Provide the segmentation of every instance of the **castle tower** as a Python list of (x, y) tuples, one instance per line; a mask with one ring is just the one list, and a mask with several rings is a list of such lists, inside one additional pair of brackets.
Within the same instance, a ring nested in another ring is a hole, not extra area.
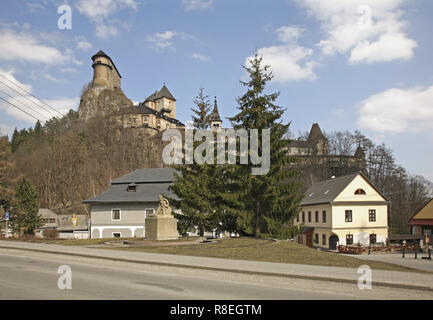
[(315, 147), (315, 153), (316, 151), (318, 155), (327, 155), (328, 153), (328, 141), (324, 135), (323, 134), (318, 124), (319, 123), (314, 123), (312, 126), (309, 136), (307, 140), (309, 142)]
[(148, 97), (143, 103), (145, 105), (171, 118), (176, 118), (176, 100), (168, 89), (165, 84), (164, 84), (160, 91), (157, 91)]
[(102, 50), (101, 50), (91, 57), (93, 63), (92, 67), (94, 71), (93, 78), (92, 87), (94, 88), (101, 87), (111, 89), (121, 88), (121, 76), (116, 67), (114, 63), (109, 56), (105, 54)]
[(211, 114), (210, 119), (210, 123), (211, 129), (212, 131), (216, 131), (222, 127), (222, 121), (218, 111), (217, 100), (215, 96), (214, 104), (214, 108)]

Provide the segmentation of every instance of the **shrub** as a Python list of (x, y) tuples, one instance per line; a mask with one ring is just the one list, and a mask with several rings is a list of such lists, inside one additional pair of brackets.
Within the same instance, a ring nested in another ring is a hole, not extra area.
[(59, 231), (56, 229), (47, 229), (43, 231), (43, 235), (45, 237), (43, 238), (54, 239), (59, 237)]

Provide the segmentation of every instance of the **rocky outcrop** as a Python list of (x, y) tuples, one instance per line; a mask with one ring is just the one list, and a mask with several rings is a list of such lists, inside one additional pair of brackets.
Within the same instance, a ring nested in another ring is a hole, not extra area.
[(93, 117), (98, 116), (103, 116), (111, 114), (117, 111), (121, 108), (133, 105), (133, 102), (129, 99), (126, 96), (121, 89), (95, 88), (90, 88), (84, 92), (81, 98), (78, 113), (79, 119), (85, 121)]

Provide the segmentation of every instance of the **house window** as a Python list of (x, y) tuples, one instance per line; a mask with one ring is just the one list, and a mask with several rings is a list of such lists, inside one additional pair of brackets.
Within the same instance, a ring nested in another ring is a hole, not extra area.
[(112, 218), (113, 222), (115, 220), (120, 220), (120, 209), (113, 209), (112, 212)]
[(302, 223), (305, 223), (305, 212), (302, 212)]
[(376, 220), (376, 211), (375, 209), (371, 209), (370, 211), (369, 209), (369, 221), (371, 222), (375, 222)]
[(317, 244), (319, 244), (319, 234), (316, 233), (315, 236), (315, 240), (313, 241)]
[(354, 194), (357, 195), (366, 195), (366, 194), (365, 190), (364, 190), (360, 188), (356, 190)]
[(352, 222), (352, 210), (345, 210), (345, 222)]
[(322, 222), (325, 223), (326, 223), (326, 211), (324, 211), (326, 210), (322, 211)]
[(322, 234), (322, 245), (326, 245), (326, 234)]
[(114, 232), (116, 233), (112, 233), (113, 238), (121, 238), (121, 233), (119, 232)]
[(312, 221), (311, 213), (309, 210), (308, 215), (308, 222), (311, 223)]
[(296, 222), (299, 223), (300, 219), (300, 215), (299, 213), (296, 217)]
[(147, 121), (147, 116), (142, 116), (142, 121), (145, 122)]
[(127, 191), (128, 192), (136, 192), (136, 186), (134, 185), (130, 185), (132, 186), (128, 186)]
[(317, 210), (315, 213), (315, 222), (318, 223), (319, 223), (319, 213)]
[(370, 244), (376, 244), (376, 234), (370, 234), (369, 236), (370, 240)]
[(346, 245), (350, 245), (353, 244), (353, 235), (349, 234), (347, 235), (346, 236)]
[(154, 209), (152, 208), (148, 209), (145, 209), (145, 213), (146, 217), (153, 214), (154, 213)]

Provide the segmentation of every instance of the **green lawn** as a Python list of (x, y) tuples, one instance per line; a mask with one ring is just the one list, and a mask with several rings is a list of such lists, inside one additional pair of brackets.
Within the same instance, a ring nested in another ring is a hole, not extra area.
[(291, 242), (274, 242), (270, 240), (265, 240), (250, 238), (241, 238), (237, 239), (228, 239), (220, 240), (216, 243), (185, 245), (160, 246), (154, 247), (146, 246), (111, 248), (109, 249), (142, 252), (172, 254), (221, 258), (274, 262), (300, 264), (329, 266), (357, 268), (364, 264), (368, 265), (373, 269), (400, 271), (405, 271), (424, 272), (421, 271), (397, 265), (383, 262), (362, 260), (329, 252), (324, 252)]

